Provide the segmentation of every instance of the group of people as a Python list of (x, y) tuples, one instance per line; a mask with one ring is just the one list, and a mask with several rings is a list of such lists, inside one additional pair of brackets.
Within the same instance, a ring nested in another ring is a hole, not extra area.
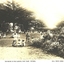
[(12, 45), (15, 46), (25, 46), (25, 41), (20, 38), (20, 35), (15, 32), (14, 34), (13, 32), (13, 39), (14, 37)]
[[(62, 42), (63, 44), (64, 40), (64, 33), (61, 29), (61, 32), (57, 34), (54, 32), (50, 30), (45, 31), (47, 32), (42, 32), (41, 30), (40, 35), (40, 39), (42, 39), (44, 41), (51, 40), (49, 41), (56, 42)], [(30, 33), (28, 31), (26, 35), (26, 40), (29, 40), (30, 38)], [(33, 31), (33, 33), (34, 33), (34, 32)]]
[[(49, 39), (49, 41), (52, 37), (53, 39), (53, 35), (49, 30), (46, 32), (39, 32), (41, 33), (37, 32), (38, 33), (34, 32), (33, 33), (31, 32), (32, 33), (28, 32), (26, 34), (26, 41), (29, 42), (27, 41), (31, 42), (33, 40), (44, 40), (44, 41)], [(35, 36), (36, 36), (36, 37), (35, 38)], [(37, 38), (37, 36), (38, 36), (38, 37)]]

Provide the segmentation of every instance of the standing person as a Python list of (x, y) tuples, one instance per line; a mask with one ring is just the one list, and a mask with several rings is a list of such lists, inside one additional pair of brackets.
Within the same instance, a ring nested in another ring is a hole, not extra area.
[(18, 36), (16, 32), (14, 32), (13, 35), (14, 40), (15, 40), (19, 39), (17, 38)]
[(30, 33), (28, 31), (26, 34), (26, 42), (29, 43), (30, 43)]
[(25, 47), (25, 42), (26, 41), (22, 40), (22, 43)]
[(49, 40), (53, 38), (53, 35), (49, 29), (47, 32), (47, 39)]
[(28, 31), (26, 34), (26, 40), (29, 40), (30, 35)]
[(44, 39), (43, 33), (41, 33), (40, 39)]

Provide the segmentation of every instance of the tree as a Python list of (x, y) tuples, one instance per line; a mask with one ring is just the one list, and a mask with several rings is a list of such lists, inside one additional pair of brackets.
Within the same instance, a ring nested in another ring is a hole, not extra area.
[(30, 27), (34, 27), (35, 30), (43, 30), (43, 27), (45, 27), (44, 23), (40, 20), (36, 20), (36, 19), (30, 22)]
[(60, 27), (64, 27), (64, 21), (62, 21), (56, 26)]
[[(21, 7), (20, 6), (19, 4), (14, 2), (13, 0), (12, 3), (8, 1), (8, 2), (4, 4), (0, 4), (0, 23), (1, 25), (2, 23), (2, 26), (0, 25), (2, 27), (0, 28), (3, 28), (3, 30), (6, 28), (4, 26), (4, 29), (3, 26), (4, 25), (4, 24), (9, 22), (10, 24), (10, 22), (17, 23), (23, 25), (25, 30), (27, 30), (29, 26), (29, 24), (31, 21), (32, 20), (36, 19), (30, 16), (33, 14), (33, 13), (29, 11), (28, 11), (25, 9)], [(21, 25), (21, 27), (22, 27), (22, 26)]]

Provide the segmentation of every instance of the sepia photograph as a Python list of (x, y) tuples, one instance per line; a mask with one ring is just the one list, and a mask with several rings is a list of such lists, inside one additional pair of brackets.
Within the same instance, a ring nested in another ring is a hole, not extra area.
[(56, 62), (56, 60), (64, 62), (64, 0), (0, 0), (0, 60), (4, 60), (6, 62), (11, 60), (12, 61), (19, 61), (30, 60), (34, 62), (36, 62), (36, 60), (41, 60), (41, 61), (45, 60), (49, 60)]

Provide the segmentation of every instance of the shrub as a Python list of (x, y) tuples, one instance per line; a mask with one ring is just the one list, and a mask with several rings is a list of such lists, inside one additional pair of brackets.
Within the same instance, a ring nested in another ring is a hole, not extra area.
[(32, 46), (41, 47), (42, 43), (42, 40), (35, 38), (37, 39), (33, 39), (32, 42)]
[(46, 40), (48, 41), (43, 42), (43, 40), (36, 40), (38, 41), (34, 40), (32, 46), (35, 46), (41, 48), (48, 53), (49, 53), (49, 52), (57, 55), (63, 57), (64, 55), (64, 43), (60, 44), (62, 43), (57, 42), (53, 42), (50, 40)]
[[(39, 38), (35, 37), (37, 38), (33, 37), (35, 38), (31, 38), (30, 42), (33, 43), (30, 45), (41, 48), (42, 49), (44, 50), (42, 51), (46, 51), (48, 53), (49, 52), (53, 54), (60, 55), (58, 56), (64, 57), (64, 45), (63, 41), (64, 43), (64, 38), (63, 34), (61, 35), (57, 34), (54, 34), (53, 38), (49, 38), (51, 39), (47, 38), (47, 35), (45, 39), (45, 36), (43, 39)], [(62, 39), (61, 37), (62, 36)]]

